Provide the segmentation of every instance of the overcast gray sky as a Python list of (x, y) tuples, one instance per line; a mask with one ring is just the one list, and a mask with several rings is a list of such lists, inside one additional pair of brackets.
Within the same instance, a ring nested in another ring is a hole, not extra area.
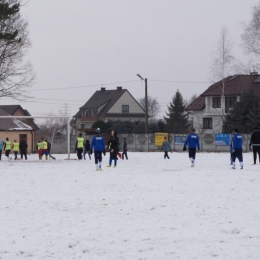
[[(59, 115), (60, 111), (65, 111), (65, 102), (67, 106), (67, 110), (71, 116), (77, 113), (79, 107), (83, 105), (97, 89), (103, 86), (107, 89), (115, 89), (118, 85), (128, 90), (136, 99), (144, 97), (144, 83), (136, 76), (137, 72), (144, 78), (148, 78), (148, 95), (157, 98), (161, 108), (160, 117), (164, 116), (168, 105), (178, 88), (185, 99), (189, 100), (193, 94), (201, 94), (210, 84), (210, 67), (212, 60), (212, 54), (220, 37), (220, 31), (224, 26), (228, 29), (230, 39), (235, 43), (231, 54), (240, 59), (244, 58), (240, 37), (243, 31), (241, 23), (248, 23), (252, 16), (252, 7), (257, 4), (259, 0), (89, 0), (31, 0), (22, 10), (23, 15), (29, 22), (30, 37), (32, 44), (27, 57), (33, 64), (37, 79), (30, 93), (36, 98), (31, 102), (25, 102), (19, 103), (34, 116), (53, 114)], [(19, 104), (14, 100), (0, 99), (2, 104)]]

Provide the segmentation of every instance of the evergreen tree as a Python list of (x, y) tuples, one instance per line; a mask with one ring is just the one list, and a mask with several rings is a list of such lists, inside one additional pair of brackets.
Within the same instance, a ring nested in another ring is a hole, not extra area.
[(148, 127), (148, 131), (149, 133), (153, 133), (158, 132), (158, 128), (157, 123), (153, 122), (151, 123), (150, 123)]
[(98, 120), (97, 122), (93, 123), (92, 128), (95, 129), (99, 127), (100, 128), (102, 132), (110, 132), (112, 129), (116, 131), (121, 134), (127, 134), (132, 133), (132, 130), (140, 123), (138, 122), (115, 120), (117, 121), (107, 120), (109, 121), (105, 122), (102, 120)]
[(149, 133), (163, 132), (167, 133), (167, 127), (166, 123), (163, 120), (159, 119), (161, 120), (156, 120), (153, 122), (149, 124)]
[(178, 89), (175, 95), (172, 99), (172, 101), (168, 107), (168, 114), (166, 111), (166, 115), (169, 117), (164, 117), (165, 121), (166, 119), (167, 127), (168, 131), (174, 133), (185, 133), (186, 131), (189, 127), (188, 119), (188, 115), (185, 111), (186, 106), (182, 96)]
[(144, 134), (145, 132), (145, 123), (143, 122), (139, 122), (139, 125), (138, 123), (134, 129), (133, 129), (132, 133), (135, 134)]
[(132, 131), (135, 127), (136, 126), (135, 122), (129, 121), (124, 121), (125, 129), (126, 133), (132, 133)]
[(126, 133), (126, 128), (125, 130), (124, 122), (119, 120), (115, 121), (112, 128), (114, 128), (112, 129), (118, 133)]
[(163, 120), (159, 120), (157, 123), (157, 128), (158, 132), (167, 132), (167, 125)]
[(92, 128), (95, 129), (100, 128), (101, 132), (106, 132), (107, 131), (107, 127), (106, 123), (102, 120), (100, 120), (96, 121), (94, 124), (93, 122)]
[(251, 133), (254, 127), (255, 126), (259, 126), (260, 124), (260, 106), (259, 102), (260, 102), (259, 98), (250, 89), (250, 91), (243, 93), (240, 97), (240, 102), (236, 102), (233, 109), (230, 112), (230, 113), (225, 116), (225, 118), (223, 126), (223, 132), (228, 133), (234, 128), (238, 128), (240, 133)]

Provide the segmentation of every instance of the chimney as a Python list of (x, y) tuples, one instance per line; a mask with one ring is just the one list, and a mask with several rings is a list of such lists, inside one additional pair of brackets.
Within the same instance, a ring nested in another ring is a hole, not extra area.
[(105, 91), (105, 87), (101, 87), (101, 91)]
[(254, 71), (249, 73), (251, 74), (249, 75), (258, 75), (258, 72)]
[(122, 86), (118, 86), (117, 89), (118, 90), (122, 90)]

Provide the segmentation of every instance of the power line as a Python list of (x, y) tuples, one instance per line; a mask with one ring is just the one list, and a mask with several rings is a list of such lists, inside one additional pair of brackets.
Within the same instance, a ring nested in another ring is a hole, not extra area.
[(139, 80), (132, 80), (130, 81), (118, 82), (102, 84), (89, 85), (85, 86), (67, 87), (63, 88), (54, 88), (38, 89), (32, 90), (30, 91), (35, 91), (50, 90), (57, 90), (72, 89), (85, 88), (94, 87), (106, 85), (111, 85), (120, 84), (134, 82), (135, 82)]
[(213, 82), (193, 82), (179, 81), (167, 80), (169, 81), (163, 80), (149, 79), (147, 80), (152, 81), (154, 81), (167, 83), (171, 82), (170, 83), (187, 84), (193, 84), (206, 83), (210, 83), (210, 84)]
[[(32, 89), (31, 91), (50, 91), (57, 90), (74, 89), (85, 88), (105, 86), (111, 85), (128, 83), (140, 81), (138, 80), (129, 80), (131, 81), (127, 81), (108, 83), (96, 84), (92, 85), (80, 86), (71, 87), (57, 88), (36, 89)], [(149, 79), (147, 80), (151, 81), (167, 83), (188, 84), (210, 84), (213, 82), (193, 81), (183, 81), (167, 80)]]

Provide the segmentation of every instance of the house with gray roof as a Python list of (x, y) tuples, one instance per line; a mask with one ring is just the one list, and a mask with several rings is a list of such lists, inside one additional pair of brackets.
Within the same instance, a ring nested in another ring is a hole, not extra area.
[(122, 89), (122, 87), (118, 87), (113, 90), (106, 90), (103, 86), (100, 90), (95, 92), (85, 104), (81, 107), (79, 109), (78, 113), (74, 117), (76, 120), (76, 128), (78, 131), (91, 128), (94, 123), (99, 120), (103, 120), (105, 122), (109, 120), (136, 121), (145, 121), (145, 111), (130, 93), (127, 89)]
[[(240, 101), (240, 95), (245, 92), (251, 90), (260, 98), (260, 74), (254, 72), (249, 75), (235, 75), (226, 77), (223, 81), (216, 82), (212, 85), (206, 90), (185, 109), (188, 111), (190, 111), (193, 116), (193, 127), (200, 133), (205, 133), (216, 134), (222, 132), (222, 121), (223, 115), (228, 114), (233, 107), (235, 103)], [(224, 101), (222, 104), (221, 100), (223, 90)], [(224, 89), (223, 87), (223, 83), (224, 81)]]
[[(0, 108), (10, 115), (13, 116), (31, 116), (31, 114), (27, 111), (29, 110), (24, 109), (19, 105), (0, 105)], [(35, 123), (33, 118), (20, 118), (19, 120), (30, 126), (33, 130), (37, 130), (39, 129), (37, 125)]]

